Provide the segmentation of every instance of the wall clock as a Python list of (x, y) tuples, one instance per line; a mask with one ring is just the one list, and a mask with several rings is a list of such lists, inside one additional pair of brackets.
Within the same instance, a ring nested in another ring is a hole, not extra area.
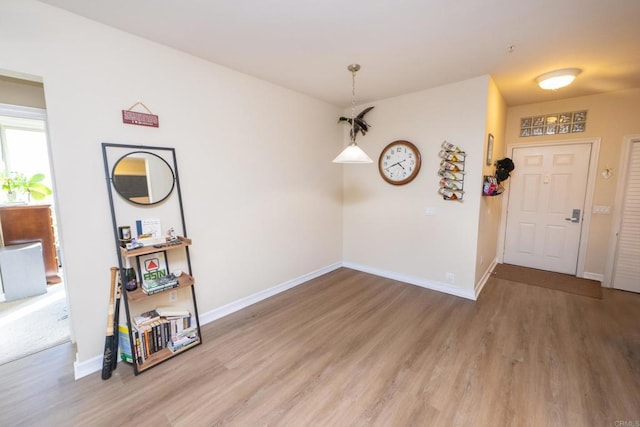
[(421, 157), (418, 148), (410, 142), (402, 140), (397, 140), (387, 145), (380, 154), (378, 165), (380, 174), (384, 180), (393, 185), (403, 185), (412, 181), (418, 174), (421, 164)]

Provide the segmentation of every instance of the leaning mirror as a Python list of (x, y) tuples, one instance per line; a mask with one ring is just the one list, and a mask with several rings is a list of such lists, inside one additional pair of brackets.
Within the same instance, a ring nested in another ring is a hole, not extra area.
[(166, 199), (171, 193), (175, 185), (175, 175), (170, 165), (161, 157), (153, 153), (142, 151), (136, 151), (127, 154), (120, 158), (113, 167), (111, 179), (114, 187), (120, 196), (133, 203), (143, 205), (151, 205), (159, 203)]

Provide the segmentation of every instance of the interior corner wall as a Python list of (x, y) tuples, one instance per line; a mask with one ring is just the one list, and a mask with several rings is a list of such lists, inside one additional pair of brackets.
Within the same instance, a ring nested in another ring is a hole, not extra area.
[[(480, 202), (477, 248), (475, 284), (477, 288), (485, 277), (497, 257), (498, 243), (501, 218), (503, 195), (482, 197)], [(482, 175), (495, 176), (495, 161), (505, 157), (505, 138), (507, 105), (505, 101), (494, 82), (491, 78), (489, 81), (486, 123), (486, 134), (484, 142), (485, 157), (483, 160)], [(487, 165), (488, 134), (494, 135), (493, 148), (489, 166)], [(502, 183), (508, 187), (508, 180)]]
[[(620, 178), (616, 171), (620, 170), (620, 155), (625, 135), (640, 134), (640, 88), (560, 100), (519, 106), (509, 108), (507, 114), (506, 144), (516, 144), (558, 141), (589, 138), (601, 138), (593, 200), (593, 205), (608, 206), (614, 209), (617, 182)], [(532, 137), (520, 137), (520, 118), (581, 110), (587, 110), (587, 120), (584, 132), (561, 135), (548, 135)], [(612, 214), (600, 214), (592, 213), (588, 233), (588, 244), (585, 262), (585, 275), (592, 277), (604, 275), (607, 258), (613, 255), (608, 253), (612, 222)], [(613, 168), (614, 172), (613, 176), (607, 179), (600, 174), (606, 168)]]
[[(373, 165), (344, 165), (344, 259), (346, 265), (473, 299), (476, 268), (476, 242), (478, 235), (478, 215), (481, 193), (489, 75), (476, 78), (423, 91), (369, 103), (376, 107), (366, 115), (372, 129), (364, 136), (359, 136), (358, 143), (374, 160)], [(418, 176), (408, 184), (400, 186), (390, 185), (380, 177), (377, 165), (379, 156), (386, 145), (395, 140), (408, 140), (417, 146), (422, 155), (422, 165)], [(465, 167), (464, 198), (462, 202), (444, 200), (438, 193), (440, 160), (438, 153), (444, 140), (460, 146), (467, 154)], [(435, 214), (426, 216), (426, 208), (433, 208)]]
[[(188, 233), (194, 242), (191, 252), (199, 310), (201, 314), (342, 260), (342, 175), (330, 161), (342, 147), (342, 127), (335, 125), (340, 109), (309, 97), (230, 70), (32, 0), (5, 2), (0, 6), (0, 69), (42, 77), (46, 99), (58, 219), (64, 258), (64, 272), (71, 310), (70, 314), (80, 363), (102, 354), (108, 301), (110, 267), (117, 264), (100, 143), (104, 142), (175, 147)], [(120, 112), (140, 100), (159, 117), (159, 128), (123, 125)]]

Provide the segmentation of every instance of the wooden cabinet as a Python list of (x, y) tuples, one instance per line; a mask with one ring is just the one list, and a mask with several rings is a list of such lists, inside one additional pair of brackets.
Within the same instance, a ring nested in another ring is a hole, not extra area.
[(43, 247), (43, 253), (47, 283), (59, 283), (61, 280), (59, 274), (57, 254), (50, 205), (17, 205), (15, 206), (6, 206), (0, 207), (0, 219), (2, 235), (2, 239), (5, 246), (35, 242), (41, 242)]

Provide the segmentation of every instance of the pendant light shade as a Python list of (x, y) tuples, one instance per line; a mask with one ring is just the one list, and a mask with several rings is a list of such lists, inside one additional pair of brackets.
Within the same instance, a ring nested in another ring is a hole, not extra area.
[(352, 106), (350, 122), (351, 126), (351, 142), (333, 161), (334, 163), (353, 164), (357, 164), (372, 163), (372, 159), (356, 144), (355, 117), (355, 74), (360, 68), (360, 64), (352, 64), (348, 66), (348, 70), (352, 72), (352, 99), (351, 106)]
[(568, 68), (570, 69), (565, 69), (553, 71), (542, 75), (536, 78), (536, 80), (541, 88), (547, 90), (555, 90), (567, 86), (572, 83), (581, 70), (576, 68)]
[(372, 163), (372, 160), (354, 141), (341, 152), (333, 161), (335, 163), (356, 164), (365, 163)]

